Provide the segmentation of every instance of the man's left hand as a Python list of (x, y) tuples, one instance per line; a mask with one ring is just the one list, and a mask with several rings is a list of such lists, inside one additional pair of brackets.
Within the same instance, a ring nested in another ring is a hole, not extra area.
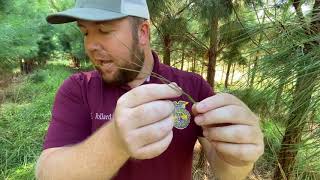
[(210, 142), (211, 146), (219, 157), (221, 159), (233, 166), (244, 166), (253, 164), (264, 152), (264, 148), (263, 135), (261, 131), (258, 118), (244, 103), (234, 96), (226, 93), (222, 93), (211, 97), (209, 97), (198, 103), (193, 106), (193, 112), (195, 115), (195, 120), (196, 124), (202, 127), (204, 137)]

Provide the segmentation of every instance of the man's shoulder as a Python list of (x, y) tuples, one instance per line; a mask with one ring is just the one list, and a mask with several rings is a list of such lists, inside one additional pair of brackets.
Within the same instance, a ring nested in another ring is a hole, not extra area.
[(67, 78), (65, 79), (63, 83), (60, 87), (60, 89), (74, 89), (72, 90), (79, 89), (85, 89), (89, 87), (89, 83), (90, 84), (97, 82), (100, 82), (96, 80), (101, 77), (99, 75), (96, 71), (89, 71), (87, 72), (78, 72), (71, 75)]
[(93, 70), (94, 71), (80, 72), (76, 73), (71, 75), (68, 79), (75, 81), (81, 82), (84, 81), (89, 82), (93, 79), (100, 78), (100, 77), (97, 71)]

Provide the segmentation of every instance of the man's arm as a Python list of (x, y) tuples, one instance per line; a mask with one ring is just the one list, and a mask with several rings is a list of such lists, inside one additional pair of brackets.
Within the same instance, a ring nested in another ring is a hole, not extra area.
[(36, 175), (38, 179), (44, 180), (49, 179), (111, 179), (129, 158), (142, 159), (150, 159), (158, 156), (164, 152), (170, 144), (173, 136), (173, 121), (172, 114), (175, 107), (171, 101), (162, 100), (181, 96), (181, 93), (169, 86), (164, 84), (150, 84), (143, 85), (133, 89), (122, 96), (118, 99), (117, 104), (112, 121), (101, 128), (91, 136), (82, 142), (72, 146), (45, 150), (42, 154), (38, 162)]
[(43, 151), (38, 161), (36, 172), (36, 177), (41, 180), (52, 179), (111, 179), (129, 158), (129, 156), (124, 149), (116, 132), (114, 122), (111, 122), (100, 129), (90, 137), (83, 142), (69, 147), (53, 148)]
[(253, 168), (253, 164), (237, 167), (238, 166), (233, 166), (225, 162), (224, 160), (220, 159), (215, 150), (208, 141), (204, 138), (199, 137), (198, 139), (205, 153), (205, 155), (210, 165), (211, 169), (214, 174), (215, 177), (220, 180), (242, 180), (246, 178), (252, 170)]

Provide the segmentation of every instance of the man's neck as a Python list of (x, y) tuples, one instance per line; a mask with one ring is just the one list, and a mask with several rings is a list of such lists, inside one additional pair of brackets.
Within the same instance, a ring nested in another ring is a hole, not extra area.
[(132, 88), (138, 87), (139, 86), (145, 82), (150, 76), (153, 69), (154, 63), (154, 59), (151, 51), (152, 50), (148, 51), (147, 52), (145, 55), (145, 59), (144, 64), (139, 74), (136, 79), (128, 83), (128, 85)]

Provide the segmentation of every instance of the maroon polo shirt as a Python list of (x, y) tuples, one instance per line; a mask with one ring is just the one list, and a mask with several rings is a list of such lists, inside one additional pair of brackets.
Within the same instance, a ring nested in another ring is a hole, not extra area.
[[(101, 77), (97, 71), (90, 71), (92, 72), (80, 73), (73, 75), (64, 82), (57, 92), (52, 112), (52, 117), (44, 144), (44, 149), (69, 145), (82, 142), (100, 127), (112, 120), (112, 115), (115, 109), (117, 100), (119, 97), (130, 90), (129, 86), (115, 87), (110, 87), (104, 84)], [(115, 177), (114, 180), (141, 180), (145, 179), (160, 180), (188, 180), (192, 179), (191, 174), (194, 146), (198, 136), (202, 136), (202, 132), (201, 128), (195, 124), (192, 116), (191, 121), (188, 127), (182, 130), (174, 128), (173, 133), (173, 139), (167, 150), (159, 156), (149, 160), (128, 160)], [(202, 77), (196, 74), (182, 71), (160, 63), (157, 55), (153, 52), (154, 62), (153, 72), (160, 74), (170, 81), (175, 82), (186, 92), (192, 96), (194, 100), (198, 102), (214, 94), (211, 88)], [(173, 100), (180, 100), (189, 102), (187, 109), (192, 115), (191, 111), (192, 104), (185, 95)], [(162, 84), (162, 82), (156, 78), (151, 77), (149, 81), (143, 84), (154, 83)]]

